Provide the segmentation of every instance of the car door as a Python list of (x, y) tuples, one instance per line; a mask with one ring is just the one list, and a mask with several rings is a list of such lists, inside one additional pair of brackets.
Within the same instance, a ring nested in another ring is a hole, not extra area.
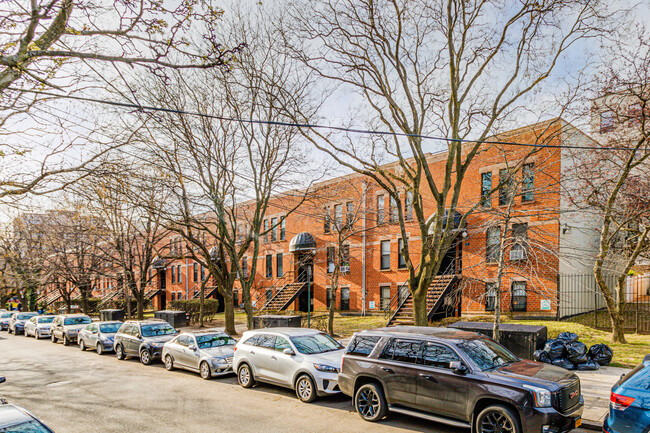
[(36, 316), (35, 316), (31, 318), (25, 323), (24, 332), (27, 337), (28, 333), (33, 336), (35, 333), (36, 326), (38, 317)]
[(128, 355), (139, 355), (139, 350), (141, 335), (139, 326), (134, 324), (130, 324), (125, 334), (124, 339), (124, 348)]
[(99, 332), (99, 328), (97, 324), (92, 324), (85, 327), (84, 337), (84, 341), (87, 346), (93, 348), (97, 345)]
[(295, 352), (295, 349), (285, 337), (277, 335), (275, 336), (274, 349), (273, 347), (275, 353), (270, 354), (268, 358), (268, 374), (270, 379), (279, 383), (286, 385), (291, 386), (293, 382), (293, 375), (297, 364), (292, 355), (283, 354), (284, 349), (290, 349)]
[(189, 347), (191, 344), (191, 337), (187, 335), (182, 335), (178, 337), (177, 342), (174, 346), (174, 358), (178, 364), (184, 367), (192, 367), (190, 358), (189, 353)]
[(54, 335), (54, 337), (58, 339), (62, 338), (62, 328), (63, 318), (61, 317), (56, 317), (53, 322), (52, 329), (52, 335)]
[(194, 335), (188, 335), (187, 337), (188, 345), (185, 349), (185, 356), (188, 367), (197, 370), (199, 369), (199, 351), (198, 344)]
[(276, 336), (271, 334), (260, 334), (256, 341), (256, 345), (250, 352), (250, 359), (254, 369), (257, 378), (274, 381), (274, 380), (270, 371), (270, 366), (271, 356), (276, 356), (275, 343)]
[(389, 404), (399, 405), (409, 407), (416, 407), (417, 376), (413, 371), (416, 366), (420, 350), (422, 345), (421, 341), (402, 338), (393, 338), (386, 345), (379, 356), (377, 372), (384, 384), (386, 397)]
[(442, 344), (431, 342), (424, 342), (422, 354), (417, 367), (417, 392), (416, 403), (421, 410), (457, 419), (465, 419), (468, 398), (469, 380), (466, 376), (455, 372), (448, 367), (451, 361), (461, 361), (460, 357), (452, 348)]

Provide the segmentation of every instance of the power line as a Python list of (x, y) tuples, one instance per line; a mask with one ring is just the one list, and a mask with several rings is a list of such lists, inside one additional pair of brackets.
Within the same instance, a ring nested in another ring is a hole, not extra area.
[(364, 129), (343, 127), (330, 125), (252, 119), (231, 117), (183, 110), (130, 103), (70, 95), (62, 95), (51, 92), (24, 89), (8, 88), (11, 90), (76, 100), (133, 109), (141, 111), (149, 111), (188, 115), (240, 123), (281, 126), (311, 129), (321, 129), (356, 134), (416, 138), (428, 140), (461, 143), (481, 143), (485, 144), (543, 148), (590, 150), (607, 150), (614, 151), (627, 150), (650, 151), (650, 148), (634, 148), (599, 146), (582, 146), (578, 145), (525, 143), (521, 142), (494, 140), (483, 141), (467, 139), (441, 137), (429, 135)]

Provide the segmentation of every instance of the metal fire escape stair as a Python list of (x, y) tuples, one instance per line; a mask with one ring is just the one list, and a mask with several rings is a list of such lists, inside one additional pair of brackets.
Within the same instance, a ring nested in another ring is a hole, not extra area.
[[(444, 298), (452, 289), (457, 279), (456, 275), (440, 275), (435, 277), (432, 281), (427, 294), (427, 301), (428, 319), (430, 320), (443, 304)], [(409, 292), (407, 296), (389, 320), (386, 326), (391, 326), (414, 325), (413, 295)]]
[(283, 286), (270, 300), (266, 302), (259, 312), (264, 313), (275, 312), (279, 312), (287, 309), (306, 288), (308, 283), (304, 282), (293, 282)]

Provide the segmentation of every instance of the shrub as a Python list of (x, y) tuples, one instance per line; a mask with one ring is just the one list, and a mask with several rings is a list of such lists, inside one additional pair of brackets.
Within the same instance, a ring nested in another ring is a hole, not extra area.
[[(189, 300), (180, 300), (171, 302), (171, 308), (175, 310), (183, 311), (187, 313), (189, 317), (190, 323), (196, 323), (199, 321), (200, 309), (200, 299), (191, 299)], [(219, 305), (219, 301), (215, 299), (204, 299), (204, 320), (210, 320), (218, 313)]]

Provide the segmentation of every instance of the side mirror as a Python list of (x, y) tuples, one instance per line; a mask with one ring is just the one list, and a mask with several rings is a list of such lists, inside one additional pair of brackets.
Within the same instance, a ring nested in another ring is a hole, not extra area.
[(136, 333), (135, 336), (135, 338), (140, 339), (141, 339), (141, 335), (140, 333)]
[(198, 348), (194, 345), (190, 345), (189, 348), (189, 350), (194, 351), (198, 350), (196, 349)]
[(295, 354), (295, 352), (290, 348), (286, 348), (283, 350), (283, 354), (291, 356), (294, 356)]
[(449, 368), (453, 371), (458, 374), (466, 374), (467, 372), (467, 368), (459, 361), (451, 361), (449, 365)]
[(0, 377), (0, 383), (4, 383), (6, 381), (5, 377)]

